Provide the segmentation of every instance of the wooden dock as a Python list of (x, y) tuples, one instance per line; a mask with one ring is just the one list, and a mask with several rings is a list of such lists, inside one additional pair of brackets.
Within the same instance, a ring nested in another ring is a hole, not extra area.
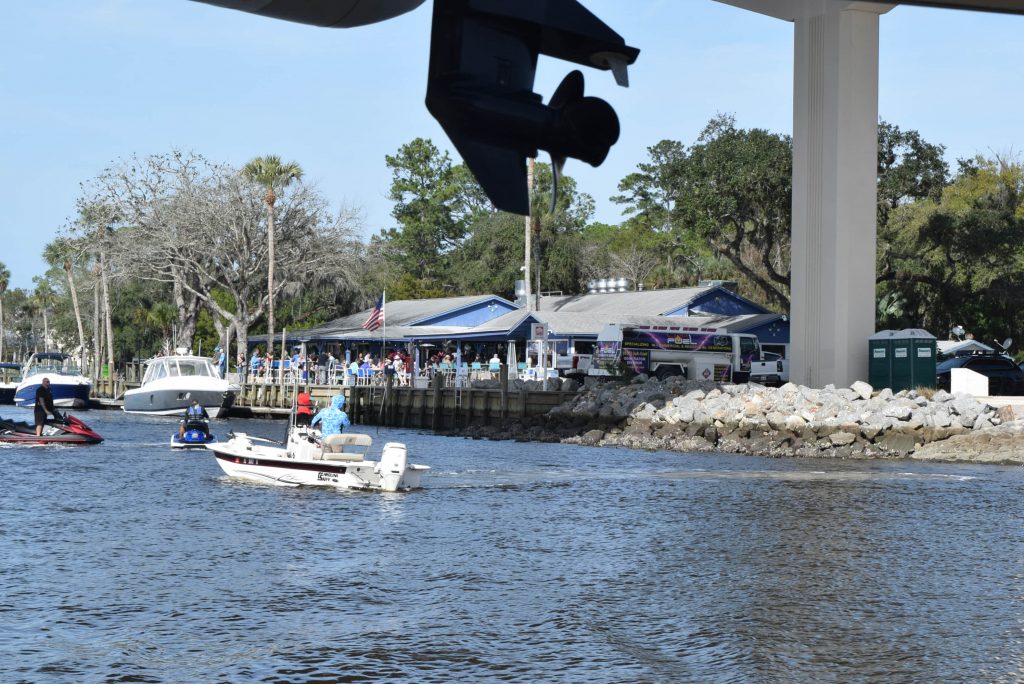
[[(294, 398), (300, 392), (309, 392), (318, 408), (328, 406), (332, 398), (340, 394), (346, 397), (346, 411), (354, 424), (417, 428), (444, 431), (476, 424), (499, 425), (509, 420), (542, 414), (575, 396), (575, 392), (510, 390), (506, 377), (498, 388), (446, 387), (443, 376), (437, 375), (428, 387), (410, 387), (393, 384), (344, 386), (311, 384), (265, 384), (259, 383), (243, 385), (229, 416), (237, 417), (288, 418)], [(123, 405), (124, 383), (119, 388), (111, 384), (106, 397), (96, 391), (92, 401), (92, 408), (120, 409)]]

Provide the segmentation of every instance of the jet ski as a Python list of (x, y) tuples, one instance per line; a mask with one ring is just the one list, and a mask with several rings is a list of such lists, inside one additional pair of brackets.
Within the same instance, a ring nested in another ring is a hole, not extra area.
[(216, 437), (211, 434), (209, 430), (209, 423), (205, 420), (189, 420), (185, 426), (184, 436), (181, 436), (176, 432), (172, 435), (170, 445), (173, 448), (201, 448), (208, 444), (213, 444), (217, 443)]
[(64, 414), (60, 420), (47, 420), (43, 428), (41, 436), (37, 436), (35, 425), (26, 422), (10, 420), (0, 417), (0, 442), (7, 443), (34, 444), (94, 444), (102, 442), (102, 437), (95, 432), (87, 425), (74, 416)]

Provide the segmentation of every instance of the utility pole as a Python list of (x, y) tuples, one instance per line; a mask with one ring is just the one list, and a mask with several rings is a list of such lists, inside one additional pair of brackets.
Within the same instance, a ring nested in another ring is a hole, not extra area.
[(528, 312), (533, 311), (533, 299), (531, 291), (531, 252), (532, 230), (532, 201), (534, 177), (534, 171), (535, 159), (531, 157), (527, 159), (527, 176), (529, 211), (525, 218), (525, 252), (524, 275), (524, 289), (526, 300), (526, 309)]

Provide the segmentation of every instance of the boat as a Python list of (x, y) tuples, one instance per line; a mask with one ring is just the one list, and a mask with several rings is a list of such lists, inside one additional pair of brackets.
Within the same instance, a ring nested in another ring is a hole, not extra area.
[(180, 435), (176, 432), (171, 436), (170, 446), (173, 448), (201, 448), (217, 442), (216, 437), (210, 432), (208, 420), (190, 420), (186, 422), (184, 434)]
[(0, 363), (0, 404), (15, 404), (15, 393), (18, 385), (21, 381), (21, 365), (16, 363)]
[(286, 444), (241, 433), (232, 433), (227, 441), (206, 446), (214, 453), (217, 463), (228, 476), (256, 482), (282, 486), (323, 486), (345, 489), (382, 492), (410, 491), (421, 487), (421, 478), (430, 466), (408, 463), (407, 447), (402, 443), (389, 442), (384, 445), (378, 460), (366, 459), (373, 440), (368, 434), (346, 433), (329, 438), (329, 447), (325, 453), (318, 429), (297, 425), (291, 427)]
[(82, 374), (70, 355), (60, 352), (39, 352), (31, 355), (22, 372), (22, 378), (15, 390), (15, 405), (23, 407), (34, 407), (36, 392), (40, 386), (44, 377), (48, 377), (55, 407), (85, 408), (89, 406), (92, 382)]
[(39, 444), (96, 444), (103, 441), (102, 437), (83, 422), (74, 416), (64, 414), (62, 420), (47, 420), (43, 428), (42, 435), (37, 437), (35, 425), (22, 421), (17, 421), (0, 418), (0, 442), (32, 445)]
[(224, 416), (230, 409), (241, 388), (220, 377), (210, 358), (183, 354), (151, 358), (146, 363), (146, 370), (140, 387), (125, 391), (123, 409), (126, 413), (138, 413), (156, 415), (182, 415), (195, 398), (213, 418)]

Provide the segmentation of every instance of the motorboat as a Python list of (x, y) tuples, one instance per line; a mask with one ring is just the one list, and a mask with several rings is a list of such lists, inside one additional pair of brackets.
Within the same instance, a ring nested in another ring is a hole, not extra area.
[(34, 407), (36, 393), (44, 377), (49, 378), (54, 407), (86, 408), (89, 406), (92, 381), (83, 375), (71, 356), (61, 352), (39, 352), (31, 355), (22, 372), (22, 378), (15, 390), (15, 405), (23, 407)]
[(318, 429), (297, 425), (290, 428), (286, 444), (241, 433), (232, 433), (227, 441), (207, 446), (214, 454), (219, 465), (228, 476), (279, 486), (325, 486), (345, 489), (386, 492), (407, 491), (421, 487), (421, 478), (430, 466), (408, 463), (407, 447), (402, 443), (389, 442), (384, 445), (378, 460), (368, 460), (367, 456), (373, 441), (369, 435), (360, 433), (345, 433), (321, 440)]
[(171, 436), (170, 446), (173, 448), (202, 448), (209, 444), (213, 444), (217, 442), (217, 438), (210, 432), (208, 420), (187, 420), (185, 425), (184, 434), (180, 436), (177, 431)]
[(43, 428), (41, 436), (36, 436), (36, 426), (23, 421), (16, 421), (0, 418), (0, 442), (32, 445), (41, 444), (96, 444), (103, 441), (101, 436), (95, 432), (87, 425), (76, 417), (64, 414), (62, 420), (47, 420)]
[(124, 412), (160, 415), (183, 414), (194, 398), (214, 418), (226, 415), (240, 390), (239, 386), (221, 378), (210, 358), (180, 354), (153, 358), (146, 362), (146, 370), (140, 387), (125, 391), (123, 407)]
[(15, 393), (22, 378), (21, 374), (22, 368), (21, 364), (4, 362), (0, 364), (0, 404), (15, 404)]

